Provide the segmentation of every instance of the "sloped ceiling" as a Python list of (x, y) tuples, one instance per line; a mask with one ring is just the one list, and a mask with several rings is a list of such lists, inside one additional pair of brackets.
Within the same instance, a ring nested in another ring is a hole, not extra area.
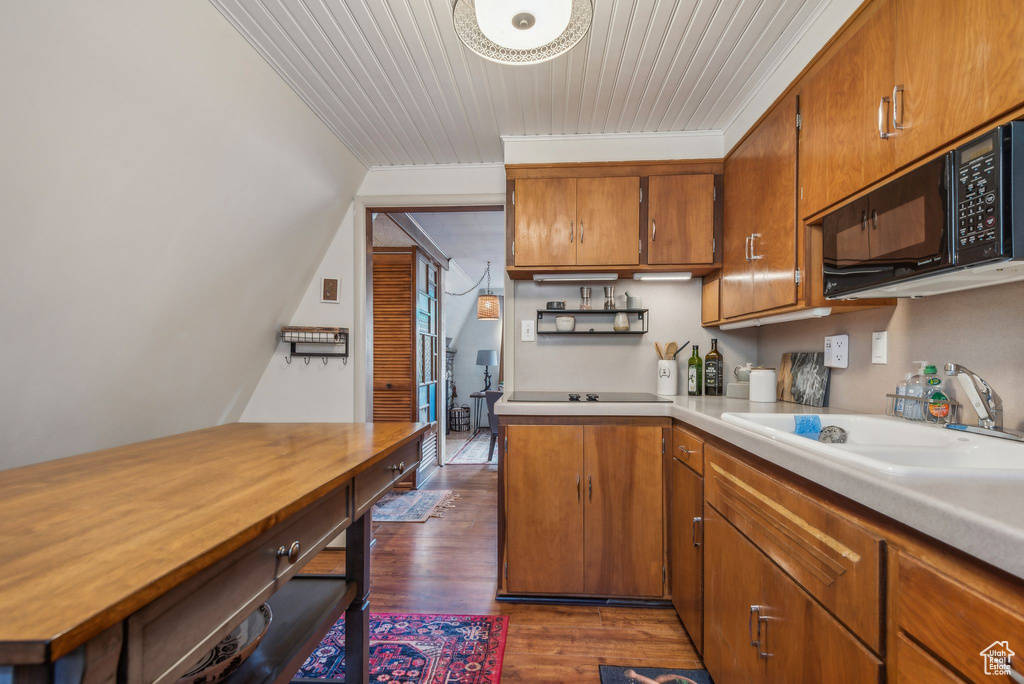
[(503, 161), (500, 136), (586, 134), (721, 130), (727, 127), (817, 15), (832, 2), (858, 3), (848, 0), (594, 0), (594, 21), (589, 35), (566, 56), (535, 66), (502, 66), (484, 60), (462, 46), (453, 29), (451, 0), (211, 0), (359, 159), (368, 166)]

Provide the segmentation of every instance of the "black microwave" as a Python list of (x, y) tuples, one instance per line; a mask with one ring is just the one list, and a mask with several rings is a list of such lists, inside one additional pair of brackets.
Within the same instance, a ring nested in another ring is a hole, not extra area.
[(923, 296), (1024, 279), (1024, 159), (1024, 121), (1016, 121), (998, 127), (964, 145), (909, 172), (878, 189), (828, 214), (823, 221), (823, 294), (830, 299), (874, 297)]

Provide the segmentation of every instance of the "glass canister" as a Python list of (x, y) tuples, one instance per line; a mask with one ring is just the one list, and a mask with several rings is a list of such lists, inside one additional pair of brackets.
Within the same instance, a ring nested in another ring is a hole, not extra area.
[(587, 286), (580, 286), (580, 293), (581, 299), (579, 309), (582, 310), (592, 310), (591, 291), (591, 287)]

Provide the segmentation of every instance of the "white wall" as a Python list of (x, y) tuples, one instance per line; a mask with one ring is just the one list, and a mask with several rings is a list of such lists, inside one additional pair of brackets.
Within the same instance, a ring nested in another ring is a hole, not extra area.
[[(618, 305), (623, 307), (625, 290), (642, 298), (643, 306), (649, 309), (649, 331), (646, 335), (556, 336), (537, 335), (536, 342), (521, 342), (521, 321), (536, 319), (536, 312), (550, 300), (565, 300), (568, 309), (579, 305), (579, 284), (536, 283), (531, 281), (517, 281), (514, 314), (506, 319), (506, 326), (513, 330), (515, 355), (514, 390), (654, 392), (656, 387), (657, 359), (654, 341), (699, 344), (701, 358), (709, 351), (711, 338), (717, 338), (727, 368), (757, 359), (757, 331), (752, 329), (727, 332), (702, 328), (700, 323), (701, 285), (699, 280), (681, 282), (615, 281)], [(603, 283), (592, 284), (592, 304), (596, 310), (603, 306)], [(677, 357), (680, 371), (684, 370), (692, 349), (688, 348)], [(685, 393), (685, 386), (681, 382), (680, 390)]]
[(0, 27), (0, 87), (3, 93), (3, 124), (0, 128), (0, 219), (4, 247), (0, 252), (0, 467), (9, 467), (237, 420), (273, 352), (276, 327), (288, 320), (342, 220), (365, 170), (296, 95), (209, 3), (118, 0), (90, 3), (64, 1), (8, 3)]

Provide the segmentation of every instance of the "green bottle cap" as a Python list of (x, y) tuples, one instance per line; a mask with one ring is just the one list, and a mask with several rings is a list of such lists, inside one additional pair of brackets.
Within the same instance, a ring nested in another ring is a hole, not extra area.
[(929, 365), (924, 368), (925, 373), (928, 374), (936, 374), (937, 372), (936, 366), (932, 365)]

